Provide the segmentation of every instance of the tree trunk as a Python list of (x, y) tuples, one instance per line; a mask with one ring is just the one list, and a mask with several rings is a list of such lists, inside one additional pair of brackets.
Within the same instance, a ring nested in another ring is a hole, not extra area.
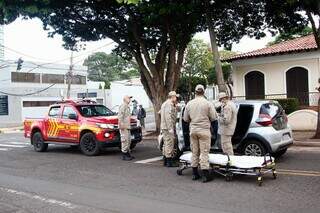
[(320, 139), (320, 98), (319, 96), (318, 103), (318, 112), (317, 127), (316, 132), (313, 138), (316, 139)]
[(225, 84), (220, 56), (217, 43), (217, 39), (213, 24), (212, 23), (212, 15), (210, 9), (210, 0), (207, 0), (206, 3), (206, 9), (207, 7), (206, 14), (206, 20), (209, 32), (210, 37), (210, 41), (213, 54), (213, 59), (214, 61), (216, 74), (218, 87), (219, 88), (219, 92), (227, 92), (227, 89)]

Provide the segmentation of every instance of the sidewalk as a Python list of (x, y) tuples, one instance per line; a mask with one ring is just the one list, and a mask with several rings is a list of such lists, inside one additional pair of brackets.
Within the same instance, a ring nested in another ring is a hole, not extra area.
[(24, 127), (23, 126), (19, 126), (17, 127), (4, 128), (0, 128), (0, 134), (3, 133), (13, 133), (22, 132)]
[(316, 147), (320, 147), (320, 139), (311, 139), (315, 133), (314, 131), (295, 131), (293, 132), (294, 142), (293, 146), (303, 146)]

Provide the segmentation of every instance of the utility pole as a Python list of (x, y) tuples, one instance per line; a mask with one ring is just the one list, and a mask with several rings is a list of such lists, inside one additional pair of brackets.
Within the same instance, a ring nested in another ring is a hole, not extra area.
[(67, 92), (67, 99), (70, 99), (70, 94), (71, 86), (73, 75), (73, 51), (71, 51), (70, 63), (69, 70), (67, 74), (67, 85), (68, 83)]

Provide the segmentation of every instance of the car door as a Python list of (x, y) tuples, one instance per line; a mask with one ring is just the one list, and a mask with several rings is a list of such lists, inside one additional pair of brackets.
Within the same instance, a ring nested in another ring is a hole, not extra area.
[(79, 116), (76, 109), (72, 106), (70, 105), (66, 105), (63, 110), (61, 119), (60, 123), (60, 127), (61, 129), (59, 134), (59, 138), (67, 142), (74, 142), (78, 140), (78, 133), (79, 129), (78, 116)]
[(61, 115), (61, 106), (53, 106), (49, 109), (48, 116), (45, 120), (45, 132), (47, 137), (49, 141), (55, 141), (59, 140), (58, 130), (58, 126)]

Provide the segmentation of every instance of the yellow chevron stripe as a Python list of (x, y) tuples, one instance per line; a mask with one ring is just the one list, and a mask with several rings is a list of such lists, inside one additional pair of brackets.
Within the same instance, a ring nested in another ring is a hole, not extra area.
[(52, 128), (51, 119), (49, 119), (48, 122), (48, 134), (47, 132), (48, 136), (51, 136), (51, 132)]

